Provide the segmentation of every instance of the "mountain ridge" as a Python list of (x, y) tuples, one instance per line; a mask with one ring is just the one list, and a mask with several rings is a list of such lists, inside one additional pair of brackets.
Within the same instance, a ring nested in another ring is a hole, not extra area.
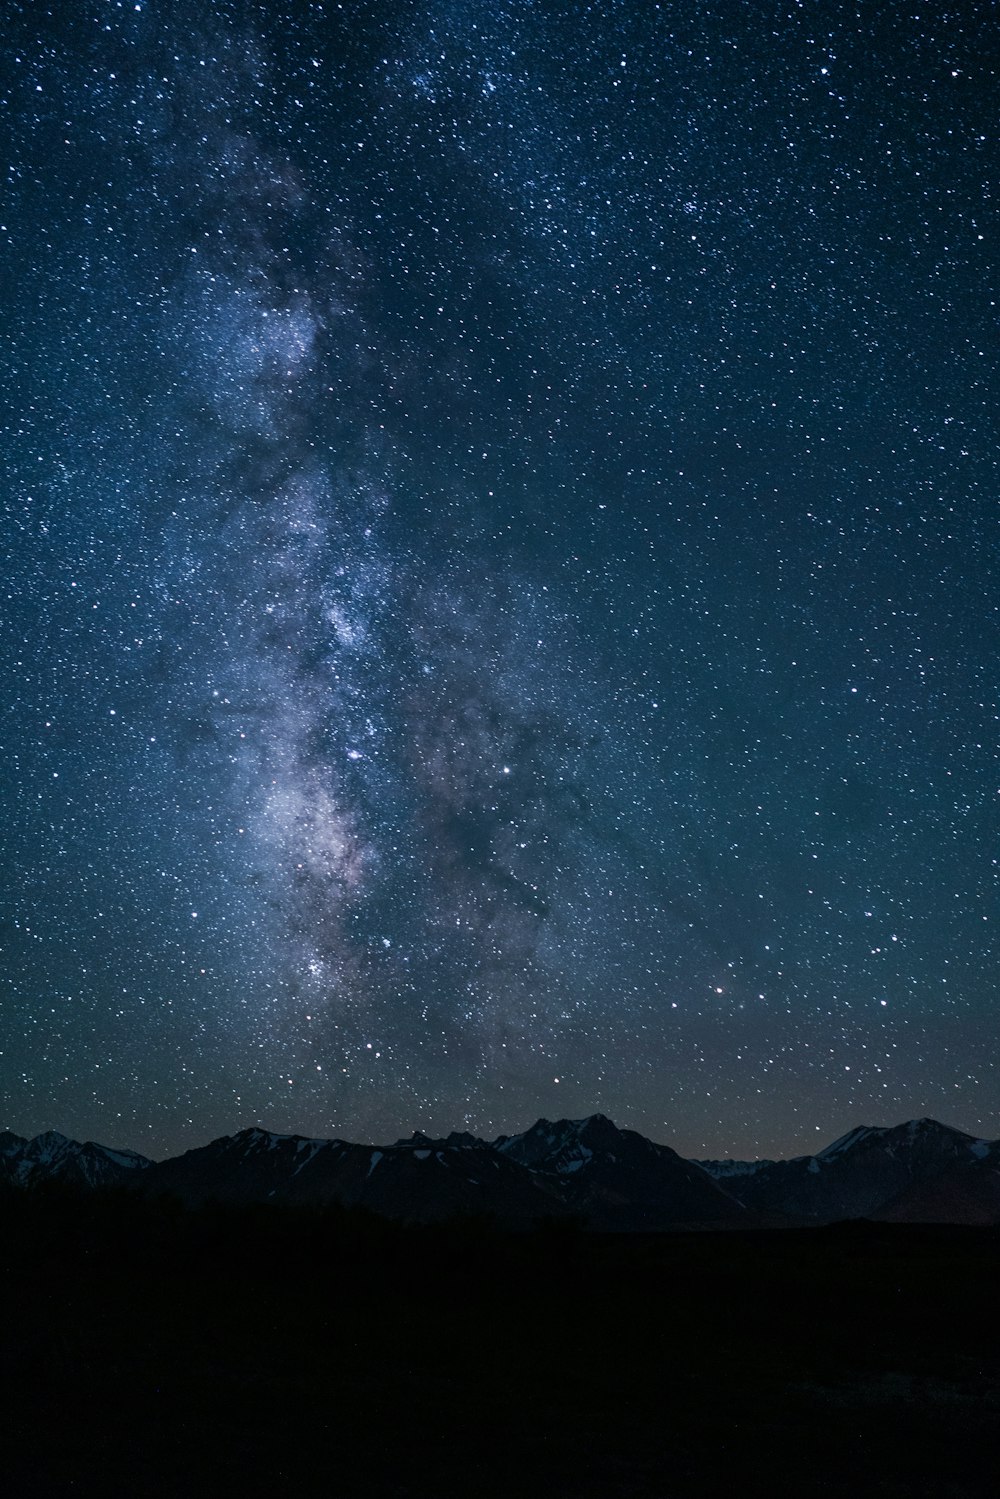
[(161, 1161), (92, 1141), (78, 1142), (52, 1130), (31, 1138), (0, 1130), (0, 1181), (19, 1189), (56, 1181), (84, 1188), (124, 1188), (177, 1197), (193, 1205), (212, 1202), (358, 1206), (402, 1221), (434, 1222), (457, 1216), (486, 1216), (511, 1226), (525, 1226), (542, 1218), (573, 1219), (599, 1230), (620, 1232), (798, 1226), (869, 1217), (896, 1222), (1000, 1223), (1000, 1142), (982, 1139), (924, 1116), (893, 1126), (858, 1125), (813, 1154), (778, 1160), (692, 1160), (596, 1113), (577, 1119), (538, 1119), (527, 1130), (486, 1140), (461, 1130), (436, 1138), (418, 1130), (388, 1146), (275, 1132), (253, 1125)]

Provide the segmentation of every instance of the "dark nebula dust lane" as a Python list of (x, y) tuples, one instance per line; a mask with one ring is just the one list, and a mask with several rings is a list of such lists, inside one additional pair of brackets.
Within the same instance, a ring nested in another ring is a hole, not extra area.
[(28, 1135), (49, 1127), (163, 1153), (248, 1124), (357, 1138), (466, 1127), (488, 1133), (597, 1109), (693, 1155), (788, 1154), (851, 1125), (932, 1114), (976, 1133), (996, 1133), (995, 958), (998, 807), (995, 211), (987, 187), (994, 97), (988, 6), (913, 14), (904, 7), (580, 7), (558, 4), (100, 4), (64, 15), (14, 6), (0, 80), (11, 139), (0, 235), (9, 272), (3, 367), (3, 980), (0, 989), (0, 1122)]

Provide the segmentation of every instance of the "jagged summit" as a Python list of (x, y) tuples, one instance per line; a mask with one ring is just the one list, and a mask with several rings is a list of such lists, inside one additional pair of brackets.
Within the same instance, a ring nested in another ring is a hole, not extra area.
[(551, 1161), (553, 1169), (559, 1169), (559, 1157), (565, 1155), (567, 1160), (582, 1160), (595, 1151), (612, 1150), (624, 1140), (625, 1133), (603, 1114), (596, 1113), (581, 1119), (561, 1119), (556, 1121), (540, 1118), (525, 1132), (509, 1136), (502, 1135), (493, 1143), (496, 1148), (528, 1165), (545, 1160)]

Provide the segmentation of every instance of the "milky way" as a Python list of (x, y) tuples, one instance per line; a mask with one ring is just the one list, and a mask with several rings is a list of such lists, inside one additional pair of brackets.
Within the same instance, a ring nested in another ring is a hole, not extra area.
[(991, 82), (981, 57), (990, 14), (856, 17), (854, 9), (571, 7), (452, 5), (97, 5), (67, 19), (17, 12), (2, 90), (15, 130), (3, 229), (13, 276), (4, 381), (6, 448), (6, 863), (0, 1121), (24, 1133), (51, 1126), (156, 1152), (250, 1124), (384, 1138), (414, 1127), (508, 1130), (538, 1115), (603, 1111), (694, 1154), (790, 1150), (851, 1125), (931, 1112), (968, 1129), (997, 1131), (993, 938), (997, 913), (997, 469), (989, 419), (995, 348), (986, 174)]

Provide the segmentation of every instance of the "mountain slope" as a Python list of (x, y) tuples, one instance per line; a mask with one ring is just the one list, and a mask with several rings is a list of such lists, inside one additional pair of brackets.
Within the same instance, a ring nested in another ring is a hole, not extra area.
[(984, 1148), (970, 1161), (960, 1161), (929, 1177), (912, 1184), (872, 1215), (881, 1221), (912, 1224), (944, 1222), (972, 1226), (1000, 1225), (1000, 1143), (975, 1142)]

